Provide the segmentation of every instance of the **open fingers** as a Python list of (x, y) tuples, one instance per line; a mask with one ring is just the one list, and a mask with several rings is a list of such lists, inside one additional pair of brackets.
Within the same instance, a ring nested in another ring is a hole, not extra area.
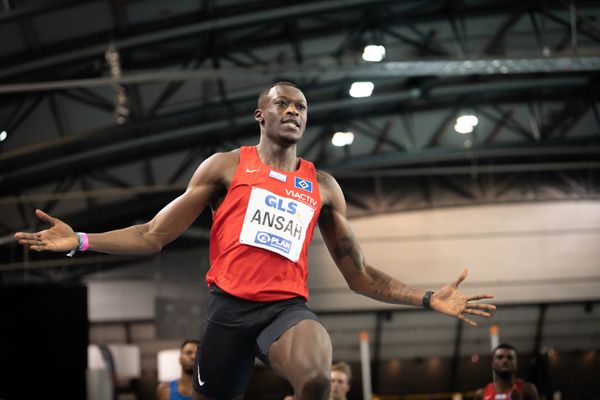
[(52, 225), (53, 225), (56, 223), (56, 219), (47, 214), (41, 210), (37, 209), (36, 210), (35, 212), (37, 217), (46, 222)]
[(467, 298), (467, 301), (479, 300), (484, 299), (489, 299), (494, 297), (494, 295), (490, 294), (480, 294), (472, 296), (471, 296)]
[(461, 282), (465, 280), (468, 274), (468, 269), (464, 269), (459, 276), (455, 282), (453, 282), (451, 286), (455, 287), (453, 288), (458, 288)]
[(19, 244), (27, 246), (31, 249), (39, 251), (45, 249), (47, 243), (43, 237), (42, 232), (19, 232), (14, 235), (17, 240)]
[(496, 310), (496, 306), (491, 304), (480, 303), (476, 303), (474, 304), (468, 303), (467, 306), (469, 308), (474, 308), (488, 310)]
[(37, 240), (41, 239), (41, 233), (39, 232), (18, 232), (14, 235), (16, 239), (21, 240)]
[(472, 308), (468, 308), (463, 311), (463, 313), (469, 314), (487, 318), (491, 317), (491, 314), (488, 312), (482, 311)]
[(32, 246), (33, 245), (42, 245), (43, 243), (43, 241), (42, 240), (34, 239), (21, 239), (17, 241), (19, 242), (18, 243), (22, 245)]
[(458, 318), (464, 322), (472, 326), (477, 326), (477, 323), (469, 318), (468, 318), (461, 314), (460, 314), (456, 317)]
[(45, 248), (46, 244), (43, 240), (35, 239), (21, 239), (17, 241), (20, 244), (28, 247), (33, 250), (41, 250)]
[(19, 238), (18, 243), (25, 246), (30, 250), (41, 251), (46, 250), (46, 244), (44, 241), (35, 239), (20, 239)]

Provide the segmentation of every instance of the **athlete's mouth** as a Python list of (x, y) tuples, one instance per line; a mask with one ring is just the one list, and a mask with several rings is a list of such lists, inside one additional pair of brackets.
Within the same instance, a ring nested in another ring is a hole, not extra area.
[(287, 119), (282, 121), (282, 124), (289, 123), (293, 124), (299, 128), (300, 126), (299, 122), (297, 120), (293, 119)]

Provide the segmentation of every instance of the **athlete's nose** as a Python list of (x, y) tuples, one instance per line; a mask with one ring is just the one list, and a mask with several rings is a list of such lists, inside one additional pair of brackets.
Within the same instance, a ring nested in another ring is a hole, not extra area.
[(299, 112), (298, 111), (293, 103), (290, 103), (287, 108), (286, 111), (287, 114), (290, 114), (298, 116), (299, 114)]

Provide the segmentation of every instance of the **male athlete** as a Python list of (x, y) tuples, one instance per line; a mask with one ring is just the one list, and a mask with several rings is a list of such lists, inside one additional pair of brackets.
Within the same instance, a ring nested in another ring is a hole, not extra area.
[(476, 398), (483, 400), (539, 400), (539, 396), (536, 388), (534, 384), (516, 378), (517, 366), (517, 353), (515, 347), (509, 344), (502, 343), (493, 350), (492, 355), (493, 382), (488, 384), (485, 388), (477, 391)]
[(192, 398), (193, 387), (192, 383), (193, 379), (195, 363), (195, 356), (197, 352), (198, 342), (195, 340), (185, 340), (180, 347), (179, 363), (181, 367), (181, 371), (180, 378), (169, 382), (163, 382), (158, 385), (156, 393), (157, 400), (191, 400)]
[(307, 248), (317, 223), (334, 262), (353, 291), (384, 302), (425, 307), (458, 318), (471, 325), (476, 325), (469, 315), (488, 317), (495, 306), (472, 301), (494, 297), (488, 294), (467, 296), (458, 291), (458, 286), (467, 276), (466, 270), (453, 282), (434, 292), (413, 288), (369, 265), (346, 220), (346, 206), (342, 191), (333, 177), (323, 171), (316, 171), (313, 164), (297, 156), (297, 144), (306, 128), (308, 105), (304, 94), (292, 84), (280, 81), (261, 92), (254, 116), (260, 128), (260, 139), (258, 145), (212, 155), (198, 167), (184, 193), (165, 207), (149, 222), (117, 230), (89, 235), (74, 231), (67, 224), (36, 209), (37, 216), (51, 225), (49, 229), (35, 233), (16, 233), (19, 243), (38, 251), (90, 250), (114, 254), (155, 254), (186, 230), (208, 204), (214, 213), (210, 240), (210, 269), (206, 276), (209, 289), (207, 320), (197, 355), (194, 379), (194, 399), (241, 399), (250, 380), (256, 356), (292, 385), (296, 400), (326, 400), (330, 391), (331, 343), (328, 334), (314, 313), (307, 308)]
[(333, 364), (331, 370), (331, 388), (330, 393), (329, 400), (347, 400), (347, 395), (350, 390), (350, 384), (352, 377), (352, 372), (351, 368), (349, 364), (345, 362), (338, 362), (340, 363)]

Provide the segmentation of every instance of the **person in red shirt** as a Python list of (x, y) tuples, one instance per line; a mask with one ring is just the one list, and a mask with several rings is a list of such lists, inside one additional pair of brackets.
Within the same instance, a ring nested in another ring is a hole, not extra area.
[(517, 353), (515, 348), (509, 344), (504, 343), (497, 346), (492, 353), (492, 360), (493, 382), (488, 384), (485, 388), (478, 390), (475, 398), (483, 400), (539, 400), (539, 396), (536, 388), (534, 384), (516, 378), (517, 366)]
[(315, 169), (313, 164), (297, 156), (297, 144), (301, 139), (307, 123), (308, 103), (302, 91), (289, 82), (278, 82), (261, 91), (254, 117), (260, 128), (259, 145), (212, 155), (197, 168), (185, 192), (165, 207), (149, 222), (109, 232), (90, 234), (75, 232), (70, 226), (38, 209), (36, 215), (51, 225), (49, 229), (33, 233), (18, 232), (15, 236), (21, 244), (38, 251), (79, 251), (90, 250), (114, 254), (149, 254), (157, 252), (184, 232), (208, 204), (213, 210), (213, 222), (210, 240), (210, 269), (206, 277), (209, 288), (206, 322), (196, 357), (193, 399), (242, 399), (250, 379), (256, 356), (291, 384), (297, 400), (328, 399), (332, 350), (329, 334), (308, 306), (306, 253), (314, 228), (318, 224), (324, 240), (335, 263), (353, 291), (383, 302), (419, 306), (458, 318), (468, 324), (477, 325), (471, 316), (489, 317), (495, 306), (477, 301), (494, 297), (488, 294), (466, 296), (457, 289), (467, 275), (466, 269), (452, 282), (434, 292), (411, 287), (371, 266), (356, 240), (346, 217), (346, 204), (340, 187), (331, 175)]

